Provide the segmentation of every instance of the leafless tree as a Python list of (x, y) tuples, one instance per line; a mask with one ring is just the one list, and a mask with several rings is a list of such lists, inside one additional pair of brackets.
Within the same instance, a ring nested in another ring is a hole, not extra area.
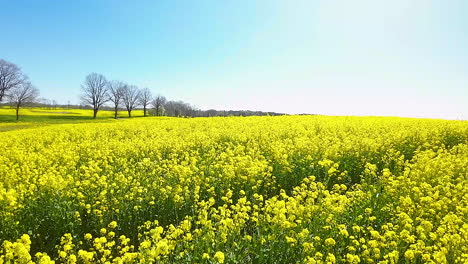
[(151, 92), (148, 88), (144, 88), (140, 90), (139, 99), (139, 103), (142, 107), (143, 105), (144, 115), (146, 118), (147, 106), (149, 105), (152, 98), (152, 96)]
[(0, 59), (0, 103), (3, 98), (8, 92), (10, 90), (16, 87), (20, 87), (24, 83), (27, 81), (27, 77), (22, 73), (20, 68), (16, 65), (7, 61)]
[(160, 95), (157, 95), (153, 100), (151, 103), (156, 112), (156, 116), (161, 116), (163, 112), (163, 109), (164, 105), (167, 101), (167, 100), (164, 96)]
[(107, 88), (107, 80), (102, 74), (92, 73), (87, 76), (83, 85), (82, 86), (83, 93), (82, 96), (82, 101), (86, 104), (93, 106), (93, 118), (96, 118), (98, 112), (101, 107), (108, 101)]
[(52, 110), (53, 108), (53, 101), (49, 99), (47, 99), (47, 105), (49, 110)]
[(123, 90), (123, 95), (122, 99), (127, 110), (129, 118), (131, 117), (131, 113), (132, 111), (137, 105), (138, 100), (139, 96), (139, 90), (137, 86), (131, 85), (126, 85), (124, 89)]
[(25, 82), (18, 86), (17, 86), (11, 89), (8, 95), (9, 101), (15, 105), (16, 111), (16, 120), (19, 120), (19, 111), (20, 107), (24, 105), (25, 103), (29, 103), (35, 101), (37, 98), (39, 94), (39, 90), (33, 86), (30, 82)]
[(123, 96), (124, 90), (126, 85), (122, 82), (118, 81), (112, 81), (108, 83), (108, 87), (109, 101), (113, 103), (114, 109), (114, 118), (117, 119), (118, 109), (120, 105), (123, 98)]

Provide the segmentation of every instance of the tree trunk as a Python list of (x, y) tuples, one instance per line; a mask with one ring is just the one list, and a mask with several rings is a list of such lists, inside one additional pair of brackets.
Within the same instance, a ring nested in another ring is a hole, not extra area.
[(146, 107), (145, 105), (143, 111), (144, 109), (144, 117), (146, 117)]
[(93, 114), (93, 118), (96, 119), (97, 115), (98, 109), (94, 109)]
[(16, 119), (18, 122), (19, 118), (19, 109), (20, 105), (18, 104), (16, 107)]
[(128, 117), (131, 118), (131, 110), (128, 110)]
[(115, 114), (114, 118), (117, 119), (118, 109), (119, 108), (115, 107)]

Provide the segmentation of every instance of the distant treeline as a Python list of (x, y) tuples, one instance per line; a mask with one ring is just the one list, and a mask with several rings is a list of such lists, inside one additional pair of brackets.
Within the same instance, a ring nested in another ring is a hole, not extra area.
[[(287, 115), (283, 113), (269, 112), (245, 110), (214, 110), (216, 109), (203, 110), (197, 109), (189, 104), (182, 101), (168, 101), (164, 104), (162, 113), (158, 115), (173, 117), (211, 117), (224, 116), (222, 117), (231, 116), (272, 116)], [(83, 109), (92, 110), (93, 108), (88, 105), (64, 104), (59, 104), (54, 101), (43, 99), (39, 99), (43, 102), (36, 102), (28, 103), (27, 106), (41, 108), (48, 110), (67, 109)], [(101, 110), (108, 111), (114, 111), (114, 107), (103, 106)], [(148, 110), (148, 113), (153, 116), (157, 115), (155, 108)], [(15, 108), (11, 103), (2, 103), (0, 106), (9, 106)], [(125, 111), (125, 108), (119, 108), (120, 111)]]

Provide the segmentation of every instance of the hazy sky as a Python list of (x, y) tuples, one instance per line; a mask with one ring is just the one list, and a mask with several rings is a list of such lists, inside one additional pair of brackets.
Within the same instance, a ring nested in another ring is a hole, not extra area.
[(244, 109), (296, 113), (311, 113), (335, 115), (384, 115), (468, 119), (468, 1), (462, 0), (326, 0), (288, 1), (284, 0), (140, 1), (44, 1), (0, 0), (2, 27), (0, 41), (0, 57), (18, 64), (40, 90), (42, 96), (62, 102), (79, 102), (80, 85), (89, 72), (103, 73), (108, 79), (116, 79), (150, 89), (171, 99), (183, 100), (203, 109)]

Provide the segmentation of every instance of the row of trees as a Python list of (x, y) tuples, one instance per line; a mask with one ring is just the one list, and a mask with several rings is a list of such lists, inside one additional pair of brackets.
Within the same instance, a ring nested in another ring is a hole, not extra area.
[(83, 103), (92, 107), (95, 119), (99, 110), (104, 108), (109, 102), (114, 112), (114, 117), (117, 118), (117, 113), (120, 107), (125, 107), (130, 118), (133, 109), (141, 106), (146, 117), (150, 109), (153, 115), (159, 116), (164, 115), (169, 116), (200, 117), (223, 116), (248, 116), (255, 115), (259, 116), (264, 115), (283, 115), (281, 114), (272, 112), (250, 111), (234, 111), (200, 110), (195, 108), (189, 104), (182, 101), (168, 101), (164, 96), (158, 95), (153, 97), (150, 90), (147, 88), (140, 89), (136, 86), (127, 84), (120, 81), (107, 81), (103, 75), (95, 73), (91, 73), (86, 78), (82, 88), (83, 91), (82, 98)]
[(130, 85), (120, 81), (108, 81), (102, 74), (92, 73), (85, 77), (85, 81), (82, 87), (82, 102), (87, 105), (91, 106), (93, 110), (93, 118), (96, 118), (98, 111), (103, 108), (105, 104), (110, 103), (114, 111), (114, 117), (117, 118), (117, 114), (120, 107), (124, 106), (128, 113), (128, 117), (131, 117), (131, 113), (135, 108), (140, 106), (143, 108), (144, 116), (147, 116), (149, 106), (153, 107), (156, 115), (162, 115), (164, 107), (166, 103), (166, 98), (160, 95), (153, 97), (151, 91), (147, 88), (140, 89), (134, 85)]
[[(279, 115), (278, 113), (254, 111), (234, 111), (200, 110), (185, 102), (181, 101), (171, 101), (160, 95), (154, 96), (148, 88), (139, 89), (136, 85), (130, 85), (120, 81), (108, 81), (102, 74), (92, 73), (86, 77), (82, 86), (82, 91), (81, 100), (85, 107), (90, 107), (93, 111), (93, 118), (96, 118), (98, 111), (103, 109), (114, 111), (114, 117), (117, 118), (118, 111), (123, 108), (127, 111), (128, 117), (132, 117), (132, 111), (138, 107), (142, 108), (145, 116), (150, 113), (156, 116), (173, 116), (196, 117), (225, 116), (234, 115), (234, 116), (265, 115)], [(0, 104), (6, 101), (16, 108), (16, 120), (19, 120), (19, 109), (28, 103), (38, 106), (53, 108), (65, 105), (60, 105), (54, 100), (38, 99), (39, 94), (39, 90), (31, 84), (27, 75), (23, 73), (18, 66), (10, 62), (0, 59)], [(70, 103), (66, 106), (70, 109)]]
[(16, 120), (20, 119), (19, 118), (19, 110), (24, 104), (35, 101), (39, 94), (39, 90), (35, 87), (32, 84), (29, 80), (28, 76), (22, 72), (20, 68), (16, 65), (10, 62), (0, 59), (0, 103), (6, 99), (15, 106), (16, 112)]

